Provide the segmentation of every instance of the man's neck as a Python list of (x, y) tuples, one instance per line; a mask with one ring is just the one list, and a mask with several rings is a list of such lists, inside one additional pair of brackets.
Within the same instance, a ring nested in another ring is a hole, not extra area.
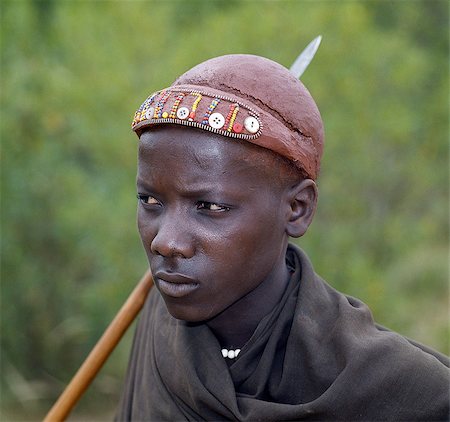
[(239, 349), (249, 340), (258, 325), (263, 318), (271, 312), (281, 299), (286, 287), (290, 276), (289, 271), (283, 260), (265, 280), (259, 284), (256, 288), (240, 299), (218, 315), (207, 322), (207, 324), (219, 341), (221, 347)]

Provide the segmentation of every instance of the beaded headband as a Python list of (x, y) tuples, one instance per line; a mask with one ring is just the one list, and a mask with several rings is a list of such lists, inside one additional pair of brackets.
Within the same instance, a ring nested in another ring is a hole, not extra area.
[(136, 112), (132, 124), (132, 129), (135, 131), (151, 125), (169, 123), (200, 128), (211, 132), (230, 137), (248, 140), (254, 139), (260, 136), (262, 131), (262, 124), (259, 113), (239, 100), (228, 95), (220, 94), (216, 92), (206, 92), (204, 88), (192, 89), (192, 87), (183, 87), (178, 86), (155, 92), (146, 99)]
[(288, 159), (306, 176), (315, 180), (319, 173), (323, 144), (323, 124), (315, 102), (303, 84), (285, 68), (277, 63), (259, 56), (237, 54), (224, 56), (208, 60), (194, 67), (183, 74), (168, 88), (155, 92), (146, 99), (136, 112), (131, 127), (139, 137), (145, 128), (165, 124), (174, 124), (187, 126), (204, 130), (230, 138), (241, 139), (267, 149)]

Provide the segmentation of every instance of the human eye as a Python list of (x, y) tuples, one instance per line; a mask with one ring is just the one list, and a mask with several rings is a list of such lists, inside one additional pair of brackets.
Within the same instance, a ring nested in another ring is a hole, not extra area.
[(150, 195), (141, 194), (137, 194), (137, 197), (142, 205), (146, 206), (151, 205), (160, 205), (160, 202), (154, 197)]
[(197, 209), (199, 210), (203, 210), (215, 212), (220, 212), (229, 211), (231, 207), (221, 204), (212, 202), (204, 201), (199, 201), (197, 204)]

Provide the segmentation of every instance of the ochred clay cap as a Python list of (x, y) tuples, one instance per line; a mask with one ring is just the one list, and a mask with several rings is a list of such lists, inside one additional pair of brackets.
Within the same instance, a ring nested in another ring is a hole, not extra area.
[(276, 62), (259, 56), (238, 54), (222, 56), (208, 60), (194, 67), (179, 77), (170, 87), (156, 92), (148, 97), (135, 114), (132, 128), (139, 136), (143, 129), (153, 125), (166, 124), (175, 124), (195, 127), (225, 136), (248, 141), (277, 153), (291, 161), (309, 177), (314, 180), (318, 177), (323, 147), (323, 123), (318, 109), (312, 97), (304, 85), (285, 68)]

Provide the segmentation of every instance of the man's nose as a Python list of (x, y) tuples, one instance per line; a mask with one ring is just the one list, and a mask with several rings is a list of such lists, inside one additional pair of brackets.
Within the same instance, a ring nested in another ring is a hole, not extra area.
[(194, 244), (192, 236), (190, 233), (190, 227), (185, 218), (170, 216), (168, 215), (159, 221), (156, 234), (151, 243), (151, 253), (167, 257), (174, 257), (178, 256), (184, 258), (191, 258), (194, 254)]

